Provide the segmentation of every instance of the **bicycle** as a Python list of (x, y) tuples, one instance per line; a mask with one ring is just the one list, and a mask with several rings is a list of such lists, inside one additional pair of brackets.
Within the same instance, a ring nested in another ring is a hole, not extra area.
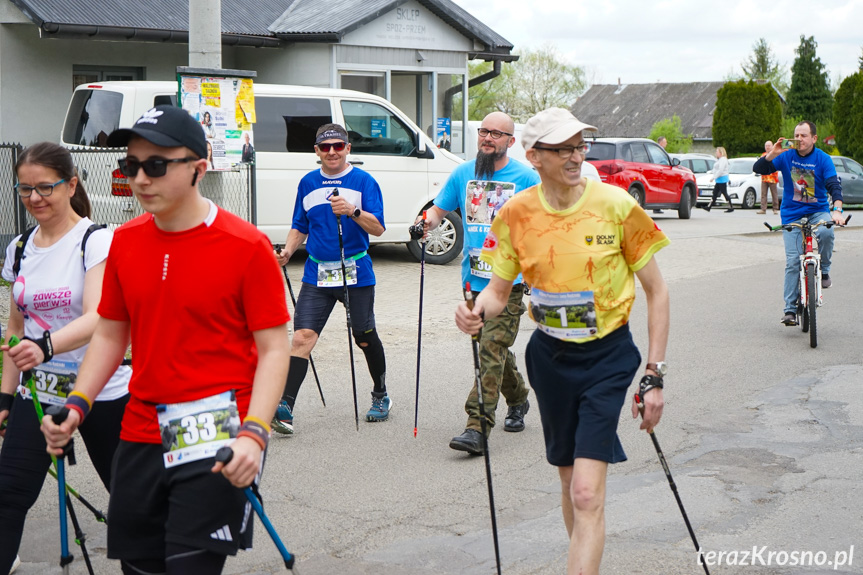
[[(817, 310), (823, 303), (821, 280), (820, 254), (813, 247), (813, 233), (818, 227), (823, 226), (830, 228), (837, 224), (831, 220), (824, 220), (811, 225), (808, 218), (804, 217), (799, 222), (772, 226), (767, 221), (763, 223), (771, 232), (780, 230), (791, 231), (795, 228), (799, 228), (802, 233), (803, 253), (800, 257), (800, 294), (797, 306), (797, 321), (804, 333), (808, 332), (810, 337), (810, 347), (817, 348)], [(852, 215), (849, 215), (841, 225), (846, 226)]]

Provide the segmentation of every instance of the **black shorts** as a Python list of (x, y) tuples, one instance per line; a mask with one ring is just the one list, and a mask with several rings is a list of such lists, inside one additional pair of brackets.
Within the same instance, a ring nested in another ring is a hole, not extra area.
[(113, 476), (108, 516), (108, 558), (123, 560), (165, 558), (166, 541), (225, 555), (235, 555), (238, 549), (251, 547), (251, 515), (253, 511), (242, 490), (235, 487), (220, 473), (211, 473), (214, 459), (210, 458), (165, 469), (161, 444), (146, 444), (121, 441), (114, 460)]
[(601, 339), (579, 344), (559, 340), (538, 330), (532, 336), (526, 348), (526, 364), (529, 380), (538, 402), (549, 464), (561, 467), (572, 466), (575, 458), (587, 458), (613, 463), (625, 461), (626, 456), (616, 432), (627, 390), (634, 378), (641, 361), (641, 356), (632, 338), (627, 324)]
[[(298, 297), (294, 315), (294, 330), (309, 329), (320, 335), (337, 301), (344, 304), (344, 287), (318, 287), (307, 283), (303, 283)], [(370, 286), (348, 287), (352, 328), (355, 334), (369, 331), (375, 328), (374, 304), (375, 292), (375, 285)]]

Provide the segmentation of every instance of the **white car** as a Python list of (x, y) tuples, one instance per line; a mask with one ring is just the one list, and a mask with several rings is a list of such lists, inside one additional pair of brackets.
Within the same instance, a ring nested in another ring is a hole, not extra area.
[(695, 175), (698, 191), (696, 204), (700, 206), (709, 203), (713, 190), (713, 183), (711, 179), (713, 166), (716, 161), (714, 157), (708, 154), (694, 153), (687, 153), (683, 154), (669, 154), (673, 158), (677, 158), (680, 162), (680, 166), (689, 169)]

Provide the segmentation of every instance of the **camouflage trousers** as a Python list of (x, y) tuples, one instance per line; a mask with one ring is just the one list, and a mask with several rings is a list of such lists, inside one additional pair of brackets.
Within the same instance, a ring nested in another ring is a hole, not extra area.
[[(509, 406), (521, 405), (528, 399), (528, 389), (522, 376), (517, 369), (515, 355), (508, 349), (514, 344), (518, 331), (521, 317), (526, 310), (523, 300), (524, 289), (522, 284), (514, 285), (506, 306), (500, 315), (484, 322), (479, 344), (480, 374), (486, 420), (490, 430), (495, 424), (495, 413), (501, 392)], [(471, 390), (465, 405), (465, 410), (468, 415), (467, 428), (482, 432), (478, 400), (475, 382), (472, 382)]]

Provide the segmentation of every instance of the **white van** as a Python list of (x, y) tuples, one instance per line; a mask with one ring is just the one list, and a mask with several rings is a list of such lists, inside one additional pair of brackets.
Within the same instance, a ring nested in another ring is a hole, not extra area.
[[(254, 87), (256, 116), (253, 132), (257, 179), (256, 214), (258, 227), (275, 243), (284, 243), (291, 224), (298, 183), (304, 174), (315, 169), (320, 163), (313, 149), (315, 132), (319, 126), (331, 122), (343, 125), (348, 131), (352, 148), (348, 161), (373, 175), (382, 188), (386, 231), (381, 237), (371, 237), (372, 243), (407, 243), (412, 254), (419, 259), (420, 249), (416, 242), (411, 242), (408, 229), (422, 211), (430, 206), (454, 168), (464, 160), (446, 151), (438, 149), (428, 136), (390, 102), (376, 96), (354, 91), (256, 83)], [(77, 86), (69, 106), (60, 141), (67, 146), (103, 147), (108, 134), (118, 128), (132, 126), (135, 120), (154, 105), (177, 103), (177, 82), (102, 82)], [(458, 213), (450, 213), (435, 235), (438, 242), (430, 242), (425, 259), (431, 263), (446, 263), (462, 254), (463, 226)], [(373, 128), (384, 131), (384, 137), (372, 137)]]

